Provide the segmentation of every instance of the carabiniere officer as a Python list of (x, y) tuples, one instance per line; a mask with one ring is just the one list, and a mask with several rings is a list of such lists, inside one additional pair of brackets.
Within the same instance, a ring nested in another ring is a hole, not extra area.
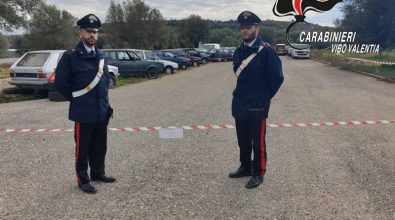
[[(95, 187), (90, 184), (90, 180), (108, 183), (115, 182), (115, 178), (105, 175), (105, 157), (107, 150), (107, 127), (112, 111), (109, 102), (108, 91), (110, 78), (107, 65), (105, 64), (102, 52), (95, 46), (98, 39), (98, 31), (101, 26), (101, 22), (98, 17), (92, 14), (88, 14), (76, 23), (80, 27), (79, 34), (81, 41), (76, 45), (74, 49), (66, 51), (63, 55), (56, 69), (55, 85), (58, 91), (70, 102), (69, 111), (69, 119), (75, 122), (75, 140), (76, 144), (75, 153), (75, 164), (78, 187), (86, 193), (96, 193)], [(88, 174), (88, 163), (90, 168), (90, 177)]]
[[(263, 182), (263, 178), (266, 172), (267, 157), (266, 140), (266, 118), (267, 120), (271, 100), (277, 92), (282, 84), (284, 79), (281, 61), (273, 49), (268, 44), (263, 42), (259, 36), (261, 19), (256, 15), (249, 11), (244, 11), (238, 16), (237, 20), (240, 25), (240, 32), (243, 42), (237, 49), (234, 54), (233, 67), (237, 77), (237, 82), (236, 87), (233, 92), (232, 109), (232, 114), (235, 119), (237, 136), (240, 153), (240, 166), (237, 171), (229, 174), (229, 178), (238, 178), (246, 176), (252, 176), (245, 187), (249, 189), (257, 187)], [(252, 150), (254, 153), (253, 160), (251, 161)]]

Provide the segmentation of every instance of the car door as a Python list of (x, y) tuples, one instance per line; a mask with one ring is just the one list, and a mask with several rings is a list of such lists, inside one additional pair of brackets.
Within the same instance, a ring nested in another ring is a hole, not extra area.
[(116, 51), (104, 51), (104, 55), (107, 63), (109, 65), (115, 66), (119, 68), (119, 65), (117, 57)]
[(123, 51), (117, 51), (117, 55), (119, 62), (118, 68), (121, 75), (136, 75), (137, 69), (137, 65), (136, 63), (128, 53), (129, 52)]
[(147, 65), (146, 63), (147, 61), (142, 60), (135, 52), (131, 51), (127, 51), (127, 52), (129, 56), (132, 60), (134, 70), (133, 68), (133, 71), (134, 75), (139, 75), (139, 76), (147, 74), (146, 73)]

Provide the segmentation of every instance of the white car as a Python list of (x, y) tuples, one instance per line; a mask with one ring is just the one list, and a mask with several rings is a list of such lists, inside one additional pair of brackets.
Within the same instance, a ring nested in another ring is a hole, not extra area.
[[(10, 77), (9, 84), (14, 85), (20, 88), (42, 89), (49, 90), (48, 94), (50, 101), (53, 96), (54, 90), (53, 84), (55, 76), (55, 70), (57, 65), (65, 50), (43, 50), (39, 51), (31, 51), (26, 53), (13, 64), (10, 68)], [(119, 75), (117, 67), (109, 65), (110, 81), (110, 86), (114, 86)]]
[(168, 74), (175, 73), (178, 69), (179, 67), (177, 63), (165, 60), (160, 59), (154, 52), (148, 50), (132, 49), (132, 51), (136, 53), (141, 59), (145, 60), (149, 60), (159, 62), (163, 64), (164, 65), (164, 69), (163, 72)]

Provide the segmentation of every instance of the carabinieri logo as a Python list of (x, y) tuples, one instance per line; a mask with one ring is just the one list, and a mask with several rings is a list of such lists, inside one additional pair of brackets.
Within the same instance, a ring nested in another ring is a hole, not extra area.
[[(303, 22), (306, 17), (305, 13), (310, 10), (318, 12), (325, 12), (330, 10), (338, 3), (343, 1), (341, 0), (277, 0), (273, 8), (273, 13), (277, 16), (281, 17), (286, 16), (295, 16), (296, 21), (295, 21), (288, 26), (286, 32), (286, 39), (288, 44), (292, 47), (294, 47), (289, 41), (289, 31), (291, 27), (298, 23)], [(299, 47), (295, 49), (300, 49)]]

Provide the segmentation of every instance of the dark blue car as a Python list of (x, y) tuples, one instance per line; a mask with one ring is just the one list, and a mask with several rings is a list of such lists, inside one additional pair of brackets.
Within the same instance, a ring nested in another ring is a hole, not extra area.
[(165, 51), (154, 51), (154, 52), (160, 59), (165, 60), (166, 60), (177, 63), (179, 65), (179, 69), (187, 69), (191, 64), (190, 60), (186, 58), (175, 56), (173, 53)]
[(150, 79), (156, 79), (159, 75), (159, 74), (163, 72), (164, 67), (162, 63), (160, 63), (153, 61), (142, 60), (136, 53), (129, 49), (102, 49), (104, 55), (108, 64), (108, 65), (112, 65), (118, 67), (119, 72), (121, 76), (146, 76)]
[(209, 52), (211, 53), (210, 56), (207, 58), (211, 61), (215, 61), (219, 62), (224, 61), (224, 62), (228, 61), (232, 61), (233, 59), (233, 54), (230, 50), (226, 49), (216, 49), (218, 50), (213, 50)]

